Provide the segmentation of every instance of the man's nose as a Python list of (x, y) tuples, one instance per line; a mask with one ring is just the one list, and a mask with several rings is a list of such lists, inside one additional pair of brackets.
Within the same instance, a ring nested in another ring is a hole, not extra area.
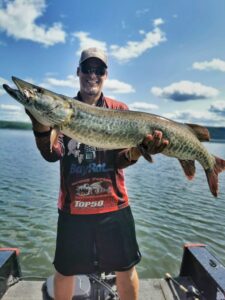
[(90, 70), (89, 72), (89, 76), (92, 78), (96, 78), (95, 70)]

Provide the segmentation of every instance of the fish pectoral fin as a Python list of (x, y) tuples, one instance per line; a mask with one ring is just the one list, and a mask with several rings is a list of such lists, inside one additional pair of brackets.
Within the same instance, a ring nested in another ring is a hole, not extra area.
[(137, 144), (137, 147), (141, 154), (148, 162), (153, 163), (153, 159), (152, 157), (147, 151), (146, 146), (145, 148), (143, 144), (139, 144), (138, 146)]
[(52, 152), (53, 147), (57, 145), (58, 138), (60, 131), (60, 130), (58, 126), (56, 126), (51, 130), (50, 139), (50, 152)]
[(185, 123), (185, 125), (189, 127), (194, 133), (199, 140), (199, 141), (204, 142), (209, 141), (210, 139), (210, 135), (209, 131), (206, 127), (196, 124)]
[(179, 159), (180, 164), (183, 169), (186, 176), (189, 180), (192, 180), (194, 178), (195, 172), (195, 161), (191, 160), (181, 160)]

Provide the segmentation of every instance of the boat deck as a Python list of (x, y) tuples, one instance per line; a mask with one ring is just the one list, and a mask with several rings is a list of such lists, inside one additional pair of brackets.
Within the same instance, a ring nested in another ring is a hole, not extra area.
[[(44, 281), (21, 281), (16, 284), (8, 289), (8, 290), (3, 297), (2, 300), (45, 300), (49, 299), (45, 294), (43, 287)], [(144, 280), (140, 280), (140, 293), (139, 300), (169, 300), (180, 299), (174, 296), (166, 280), (164, 279), (146, 279)]]
[[(139, 300), (183, 300), (194, 299), (198, 300), (215, 299), (225, 300), (225, 268), (216, 257), (209, 252), (204, 245), (200, 244), (185, 245), (179, 276), (173, 277), (168, 273), (165, 274), (165, 278), (159, 279), (140, 279), (140, 289)], [(47, 290), (50, 295), (53, 295), (54, 275), (49, 276), (45, 281), (45, 279), (38, 281), (32, 281), (26, 280), (22, 276), (18, 259), (15, 250), (4, 248), (0, 251), (0, 299), (5, 300), (50, 300), (47, 294)], [(90, 274), (89, 276), (81, 275), (77, 276), (77, 283), (75, 292), (77, 296), (74, 299), (109, 299), (116, 298), (115, 285), (115, 274)]]

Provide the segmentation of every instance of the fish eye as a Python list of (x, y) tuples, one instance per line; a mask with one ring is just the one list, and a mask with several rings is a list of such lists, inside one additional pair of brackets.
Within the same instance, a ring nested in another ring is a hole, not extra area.
[(44, 91), (39, 87), (35, 88), (32, 90), (36, 93), (42, 93)]

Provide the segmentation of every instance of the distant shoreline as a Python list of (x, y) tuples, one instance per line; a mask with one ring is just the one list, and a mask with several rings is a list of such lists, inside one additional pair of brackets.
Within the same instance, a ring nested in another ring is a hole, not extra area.
[[(6, 121), (4, 121), (0, 120), (0, 129), (7, 129), (26, 130), (32, 130), (32, 124), (27, 122)], [(211, 138), (210, 141), (213, 142), (225, 142), (225, 127), (207, 127), (210, 133)]]
[(210, 143), (225, 143), (225, 139), (210, 139)]
[(26, 130), (32, 130), (32, 126), (31, 123), (25, 122), (9, 121), (4, 121), (0, 120), (0, 129), (9, 129)]

